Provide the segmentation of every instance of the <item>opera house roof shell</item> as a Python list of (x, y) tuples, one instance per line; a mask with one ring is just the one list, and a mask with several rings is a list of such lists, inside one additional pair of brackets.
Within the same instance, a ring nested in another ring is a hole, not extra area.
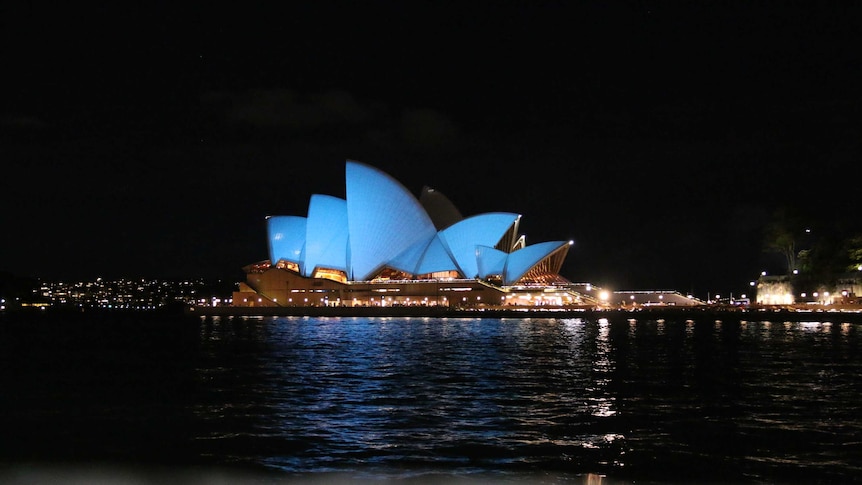
[(355, 161), (346, 161), (346, 199), (316, 194), (311, 197), (306, 216), (269, 216), (267, 220), (270, 264), (289, 263), (304, 277), (316, 277), (320, 270), (343, 272), (347, 281), (365, 281), (373, 279), (386, 269), (397, 270), (414, 279), (432, 278), (434, 274), (457, 272), (461, 278), (495, 279), (505, 286), (513, 285), (531, 275), (557, 275), (571, 242), (555, 241), (526, 246), (524, 237), (517, 234), (520, 214), (496, 212), (464, 217), (444, 195), (426, 187), (418, 199), (393, 177), (371, 166)]

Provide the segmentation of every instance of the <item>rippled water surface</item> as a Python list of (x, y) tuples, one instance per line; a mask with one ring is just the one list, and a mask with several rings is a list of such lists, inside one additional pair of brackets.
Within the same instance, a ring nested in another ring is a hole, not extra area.
[(101, 318), (4, 322), (0, 326), (2, 464), (7, 469), (41, 465), (111, 465), (206, 470), (214, 467), (267, 473), (275, 477), (317, 477), (329, 473), (370, 480), (433, 477), (584, 483), (677, 482), (849, 483), (862, 477), (862, 369), (858, 324), (817, 323), (548, 319), (249, 318), (164, 319), (105, 316)]

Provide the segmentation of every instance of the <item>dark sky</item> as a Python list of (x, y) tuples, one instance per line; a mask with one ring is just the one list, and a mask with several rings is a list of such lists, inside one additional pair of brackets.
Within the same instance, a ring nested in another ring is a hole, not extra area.
[(2, 13), (4, 101), (0, 107), (2, 175), (0, 182), (0, 271), (45, 278), (242, 276), (241, 266), (266, 258), (265, 215), (305, 214), (311, 193), (344, 196), (344, 160), (355, 159), (385, 170), (416, 194), (426, 184), (446, 194), (466, 216), (495, 210), (520, 213), (528, 243), (574, 239), (562, 273), (566, 278), (624, 289), (662, 288), (694, 293), (744, 291), (762, 269), (780, 270), (780, 260), (761, 251), (763, 227), (776, 207), (795, 204), (825, 218), (859, 218), (862, 51), (862, 3), (856, 2), (516, 2), (292, 2), (256, 7), (169, 6), (118, 2), (97, 8), (43, 6), (36, 2), (10, 2)]

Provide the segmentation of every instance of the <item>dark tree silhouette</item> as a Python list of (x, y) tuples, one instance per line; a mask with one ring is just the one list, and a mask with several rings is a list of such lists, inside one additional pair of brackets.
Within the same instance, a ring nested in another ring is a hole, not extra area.
[(779, 253), (785, 257), (787, 274), (792, 274), (794, 270), (798, 268), (798, 260), (799, 254), (798, 243), (807, 230), (804, 218), (794, 211), (786, 207), (780, 207), (774, 213), (772, 219), (767, 225), (764, 232), (764, 252)]

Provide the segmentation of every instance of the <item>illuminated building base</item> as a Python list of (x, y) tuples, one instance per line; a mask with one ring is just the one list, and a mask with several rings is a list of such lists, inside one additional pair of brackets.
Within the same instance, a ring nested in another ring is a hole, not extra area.
[(247, 268), (247, 279), (233, 295), (233, 307), (357, 307), (420, 306), (441, 306), (449, 308), (460, 308), (530, 306), (565, 308), (592, 308), (602, 305), (598, 299), (578, 291), (573, 284), (563, 281), (557, 285), (513, 286), (498, 286), (485, 281), (450, 278), (444, 279), (405, 280), (380, 278), (369, 281), (337, 281), (325, 278), (307, 278), (287, 268), (270, 267), (265, 263)]

